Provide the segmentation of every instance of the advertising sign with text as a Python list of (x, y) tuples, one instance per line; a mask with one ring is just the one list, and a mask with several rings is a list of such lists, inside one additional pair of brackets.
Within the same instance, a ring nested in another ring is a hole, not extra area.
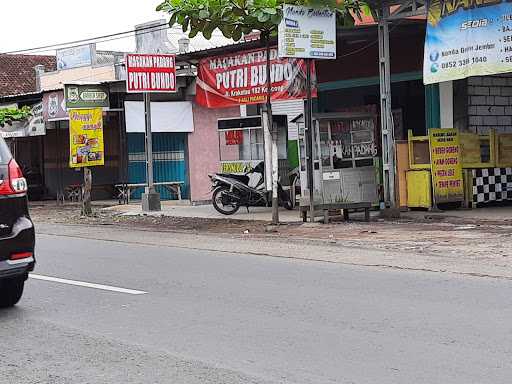
[(126, 83), (127, 87), (127, 92), (134, 93), (152, 92), (167, 93), (173, 93), (177, 92), (176, 81), (176, 76), (175, 55), (153, 54), (127, 54), (126, 59), (127, 79)]
[(450, 202), (464, 201), (464, 192), (462, 168), (458, 130), (454, 129), (430, 129), (429, 134), (431, 154), (431, 167), (434, 195), (434, 200), (436, 204)]
[(482, 1), (435, 0), (430, 2), (428, 13), (428, 18), (424, 52), (424, 83), (429, 84), (465, 78), (471, 76), (489, 75), (508, 72), (512, 72), (512, 3), (500, 0)]
[(93, 109), (74, 109), (69, 111), (70, 156), (69, 165), (72, 168), (98, 166), (104, 165), (104, 150), (102, 108), (95, 108)]
[(335, 11), (302, 6), (290, 5), (283, 5), (283, 6), (283, 17), (278, 29), (279, 53), (280, 57), (306, 58), (313, 59), (336, 59), (336, 16)]
[[(199, 62), (196, 92), (196, 101), (201, 105), (211, 108), (217, 108), (237, 106), (243, 104), (256, 104), (265, 102), (267, 94), (266, 53), (265, 49), (259, 49), (203, 59)], [(272, 100), (281, 100), (306, 99), (306, 81), (307, 67), (304, 59), (297, 59), (279, 58), (277, 50), (274, 46), (270, 53), (271, 65), (270, 75), (272, 86)], [(312, 65), (313, 98), (317, 96), (316, 85), (315, 67)]]
[(105, 85), (82, 85), (66, 84), (64, 92), (65, 96), (66, 109), (74, 109), (83, 108), (87, 109), (92, 108), (109, 108), (109, 88)]

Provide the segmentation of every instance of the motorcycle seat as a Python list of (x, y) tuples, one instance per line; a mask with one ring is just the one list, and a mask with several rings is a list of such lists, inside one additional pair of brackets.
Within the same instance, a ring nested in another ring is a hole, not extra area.
[(243, 175), (232, 174), (228, 174), (220, 173), (221, 174), (217, 174), (222, 177), (231, 178), (236, 180), (245, 184), (248, 184), (250, 179), (249, 176)]

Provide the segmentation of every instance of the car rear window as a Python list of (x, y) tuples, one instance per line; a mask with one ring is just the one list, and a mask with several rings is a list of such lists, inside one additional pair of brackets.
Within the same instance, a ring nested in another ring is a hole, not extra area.
[(0, 137), (0, 164), (4, 164), (9, 162), (8, 161), (11, 159), (11, 155), (9, 149), (7, 145), (2, 137)]

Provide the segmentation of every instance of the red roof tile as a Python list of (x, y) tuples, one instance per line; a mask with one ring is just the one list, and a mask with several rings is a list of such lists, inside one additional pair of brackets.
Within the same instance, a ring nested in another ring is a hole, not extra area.
[(44, 65), (47, 72), (56, 70), (55, 56), (25, 55), (0, 54), (0, 96), (23, 94), (37, 91), (36, 86), (36, 76), (34, 67), (37, 65)]

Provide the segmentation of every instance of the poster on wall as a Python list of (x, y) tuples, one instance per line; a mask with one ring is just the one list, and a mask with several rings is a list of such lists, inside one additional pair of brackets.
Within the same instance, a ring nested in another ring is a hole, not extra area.
[(431, 158), (431, 168), (433, 184), (434, 200), (436, 204), (442, 203), (464, 201), (464, 192), (462, 168), (459, 138), (458, 130), (449, 128), (451, 129), (429, 129), (429, 135)]
[(429, 84), (465, 78), (470, 76), (489, 75), (512, 71), (512, 4), (501, 0), (485, 2), (469, 2), (449, 0), (435, 0), (430, 2), (428, 13), (428, 18), (424, 52), (424, 83)]
[[(239, 52), (234, 54), (207, 58), (200, 61), (196, 83), (196, 100), (198, 104), (211, 108), (217, 108), (237, 106), (243, 104), (253, 104), (264, 103), (267, 95), (266, 54), (265, 48), (251, 51)], [(273, 47), (271, 51), (271, 64), (272, 100), (306, 99), (306, 64), (304, 59), (297, 59), (279, 58), (277, 48)], [(317, 97), (315, 68), (313, 64), (312, 69), (313, 97)]]
[(336, 12), (329, 9), (321, 9), (303, 6), (285, 4), (283, 7), (283, 17), (278, 28), (278, 40), (279, 56), (284, 57), (322, 59), (336, 59)]
[(104, 165), (104, 148), (102, 108), (95, 108), (93, 109), (73, 109), (69, 111), (70, 154), (69, 165), (72, 168), (99, 166)]

